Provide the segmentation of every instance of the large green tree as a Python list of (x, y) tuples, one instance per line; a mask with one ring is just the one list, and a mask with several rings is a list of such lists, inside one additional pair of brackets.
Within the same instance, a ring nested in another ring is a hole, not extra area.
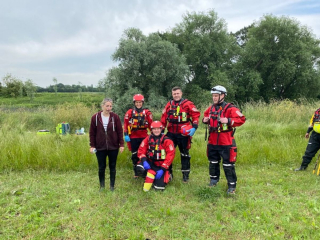
[(184, 57), (176, 46), (168, 41), (162, 39), (157, 32), (146, 36), (138, 29), (132, 28), (126, 30), (119, 42), (119, 46), (113, 55), (113, 60), (118, 62), (118, 66), (114, 67), (108, 71), (107, 75), (103, 82), (100, 82), (100, 85), (104, 85), (107, 90), (107, 95), (113, 97), (117, 103), (117, 106), (123, 106), (124, 97), (129, 100), (132, 106), (132, 93), (142, 93), (145, 97), (151, 107), (162, 107), (171, 93), (171, 88), (177, 85), (184, 86), (190, 73)]
[(319, 39), (315, 38), (310, 29), (300, 24), (297, 20), (287, 17), (276, 17), (272, 15), (266, 15), (248, 29), (247, 40), (236, 67), (235, 79), (238, 86), (237, 97), (244, 100), (249, 97), (255, 99), (260, 96), (268, 102), (271, 98), (282, 99), (286, 98), (293, 99), (301, 97), (317, 97), (320, 85), (319, 64), (320, 54)]
[(232, 35), (228, 33), (226, 21), (219, 18), (215, 11), (212, 10), (205, 13), (204, 12), (196, 13), (188, 13), (183, 16), (182, 22), (178, 24), (169, 33), (163, 34), (163, 37), (178, 45), (182, 52), (186, 57), (188, 65), (192, 74), (189, 80), (189, 87), (188, 92), (192, 92), (192, 88), (197, 88), (196, 85), (208, 92), (213, 85), (222, 84), (231, 87), (230, 80), (230, 71), (237, 55), (239, 50), (236, 40)]

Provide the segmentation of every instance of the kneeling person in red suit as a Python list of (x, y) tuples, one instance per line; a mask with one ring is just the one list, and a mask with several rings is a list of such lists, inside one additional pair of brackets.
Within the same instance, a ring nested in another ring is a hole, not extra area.
[(152, 185), (157, 190), (164, 190), (166, 185), (170, 179), (170, 174), (168, 170), (170, 165), (171, 165), (175, 155), (175, 150), (173, 142), (161, 132), (163, 128), (162, 124), (158, 121), (154, 121), (151, 125), (151, 134), (143, 140), (138, 150), (138, 156), (141, 161), (140, 166), (147, 172), (143, 189), (145, 191), (149, 191)]

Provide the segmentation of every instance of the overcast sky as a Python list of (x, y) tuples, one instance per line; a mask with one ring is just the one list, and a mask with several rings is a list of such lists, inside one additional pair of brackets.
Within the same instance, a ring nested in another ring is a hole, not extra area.
[(258, 20), (265, 14), (273, 14), (277, 16), (288, 16), (296, 19), (310, 28), (317, 38), (320, 38), (320, 0), (314, 0), (214, 0), (87, 0), (57, 0), (53, 1), (41, 0), (0, 0), (0, 74), (1, 80), (8, 73), (24, 81), (31, 79), (37, 86), (46, 87), (53, 84), (53, 78), (57, 79), (59, 83), (70, 84), (97, 85), (98, 81), (104, 77), (107, 70), (114, 65), (111, 58), (125, 29), (133, 27), (138, 28), (146, 35), (152, 32), (169, 30), (182, 21), (182, 16), (187, 12), (206, 12), (210, 10), (215, 10), (220, 18), (224, 19), (228, 25), (228, 30), (234, 32)]

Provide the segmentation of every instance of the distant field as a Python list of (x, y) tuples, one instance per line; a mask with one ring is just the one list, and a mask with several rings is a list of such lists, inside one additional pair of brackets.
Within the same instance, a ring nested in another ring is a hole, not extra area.
[(91, 106), (92, 104), (96, 104), (99, 106), (101, 101), (105, 97), (105, 93), (101, 92), (97, 93), (98, 92), (93, 92), (71, 93), (58, 93), (57, 94), (53, 93), (36, 93), (34, 99), (32, 100), (28, 97), (6, 98), (0, 97), (0, 107), (6, 107), (10, 108), (25, 107), (29, 108), (40, 107), (45, 105), (49, 106), (53, 106), (66, 103), (83, 103), (87, 106)]

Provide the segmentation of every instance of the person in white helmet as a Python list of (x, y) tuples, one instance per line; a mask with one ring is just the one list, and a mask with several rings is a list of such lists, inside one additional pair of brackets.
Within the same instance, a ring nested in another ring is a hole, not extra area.
[(218, 85), (211, 89), (213, 104), (205, 110), (202, 122), (208, 124), (209, 134), (207, 149), (207, 155), (209, 162), (209, 166), (210, 182), (208, 186), (215, 187), (219, 181), (220, 177), (220, 167), (221, 157), (223, 160), (223, 167), (228, 185), (227, 194), (235, 194), (237, 179), (235, 170), (235, 166), (237, 151), (236, 143), (234, 137), (235, 128), (245, 123), (245, 117), (234, 104), (225, 102), (225, 96), (227, 95), (227, 91), (225, 87)]

